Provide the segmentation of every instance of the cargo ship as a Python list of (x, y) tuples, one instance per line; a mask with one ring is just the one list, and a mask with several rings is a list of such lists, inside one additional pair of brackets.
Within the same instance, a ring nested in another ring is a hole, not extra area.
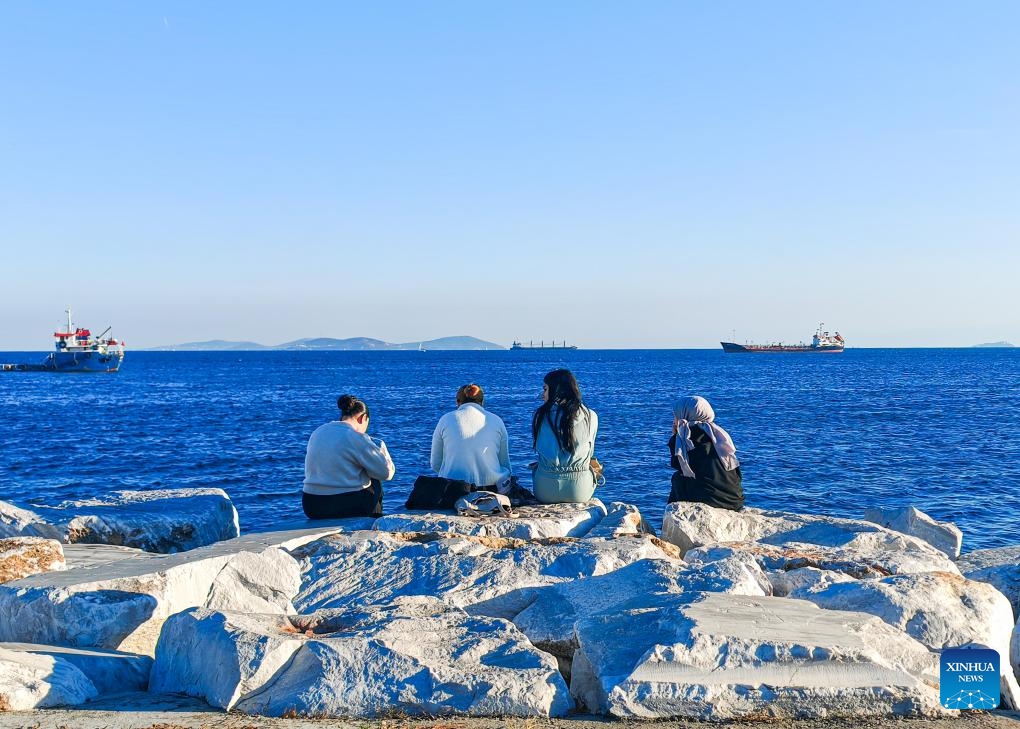
[(0, 371), (103, 372), (117, 372), (124, 358), (125, 343), (111, 337), (103, 339), (111, 331), (111, 326), (98, 336), (94, 336), (89, 329), (74, 326), (71, 317), (71, 310), (67, 309), (67, 330), (54, 332), (55, 351), (49, 354), (42, 363), (24, 364), (0, 364)]
[(838, 331), (831, 335), (823, 330), (824, 324), (819, 324), (818, 329), (814, 335), (810, 344), (803, 343), (795, 344), (774, 343), (770, 344), (739, 344), (732, 342), (720, 342), (725, 353), (840, 353), (844, 351), (845, 341)]
[(515, 340), (509, 349), (514, 350), (537, 349), (557, 349), (576, 350), (579, 348), (575, 345), (567, 345), (564, 339), (559, 345), (554, 340), (548, 345), (544, 344), (544, 340), (537, 344), (531, 341), (527, 344)]

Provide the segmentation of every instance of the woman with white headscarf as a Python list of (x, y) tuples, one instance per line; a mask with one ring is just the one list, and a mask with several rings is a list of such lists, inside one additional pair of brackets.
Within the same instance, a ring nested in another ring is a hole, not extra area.
[(673, 474), (669, 502), (683, 501), (704, 503), (716, 507), (738, 511), (743, 508), (744, 500), (741, 482), (742, 478), (733, 440), (725, 430), (714, 422), (715, 413), (708, 401), (698, 396), (689, 396), (677, 400), (673, 406), (674, 419), (673, 434), (669, 441), (671, 465), (677, 472)]

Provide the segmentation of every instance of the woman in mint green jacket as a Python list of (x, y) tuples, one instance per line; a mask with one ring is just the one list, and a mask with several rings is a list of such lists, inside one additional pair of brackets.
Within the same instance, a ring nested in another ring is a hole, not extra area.
[(584, 405), (576, 378), (568, 369), (557, 369), (545, 375), (542, 396), (543, 404), (535, 411), (532, 422), (533, 445), (539, 457), (533, 475), (534, 494), (542, 503), (586, 502), (592, 498), (596, 485), (590, 462), (594, 455), (594, 446), (598, 425), (598, 415)]

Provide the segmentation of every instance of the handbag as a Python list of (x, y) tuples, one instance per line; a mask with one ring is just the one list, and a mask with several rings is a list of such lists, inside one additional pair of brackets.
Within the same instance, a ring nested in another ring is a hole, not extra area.
[(592, 457), (590, 460), (590, 468), (594, 478), (595, 486), (598, 487), (605, 485), (604, 468), (602, 463), (596, 458)]
[(475, 485), (465, 481), (435, 476), (422, 475), (415, 480), (412, 490), (405, 504), (405, 508), (412, 510), (431, 510), (435, 509), (448, 510), (454, 509), (456, 503), (461, 497), (476, 491)]
[(460, 498), (456, 503), (456, 508), (458, 515), (475, 517), (490, 516), (513, 516), (510, 499), (502, 494), (485, 491), (479, 491)]

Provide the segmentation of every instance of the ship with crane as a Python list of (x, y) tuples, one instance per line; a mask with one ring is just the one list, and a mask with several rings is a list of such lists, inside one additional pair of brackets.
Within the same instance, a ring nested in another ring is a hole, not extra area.
[(760, 344), (739, 344), (732, 342), (721, 342), (724, 353), (843, 353), (845, 345), (845, 341), (838, 331), (831, 335), (828, 331), (824, 331), (824, 323), (820, 323), (810, 343), (786, 344), (782, 343)]
[(93, 335), (89, 329), (75, 326), (72, 321), (72, 313), (69, 307), (65, 312), (67, 316), (66, 330), (54, 332), (55, 348), (42, 363), (0, 364), (0, 371), (93, 372), (118, 372), (124, 358), (125, 343), (112, 337), (107, 337), (113, 327), (109, 327), (98, 336)]

